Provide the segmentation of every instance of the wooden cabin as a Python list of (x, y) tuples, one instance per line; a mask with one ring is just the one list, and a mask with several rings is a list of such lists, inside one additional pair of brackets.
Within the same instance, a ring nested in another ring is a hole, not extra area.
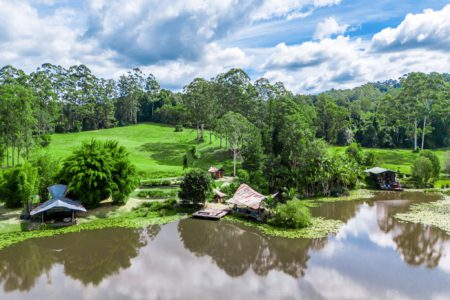
[(232, 198), (226, 202), (233, 206), (232, 209), (233, 212), (253, 218), (259, 221), (263, 221), (265, 209), (262, 205), (263, 201), (265, 201), (267, 197), (259, 193), (254, 190), (249, 186), (245, 184), (241, 184), (237, 190)]
[(381, 189), (384, 190), (391, 190), (400, 191), (402, 190), (400, 182), (398, 180), (396, 174), (398, 174), (394, 171), (378, 167), (373, 167), (375, 168), (368, 169), (364, 171), (364, 172), (372, 178), (377, 186)]
[(214, 197), (215, 202), (219, 203), (223, 203), (224, 202), (227, 195), (226, 194), (222, 192), (217, 189), (213, 189)]
[(213, 166), (211, 166), (208, 171), (211, 175), (213, 179), (218, 179), (223, 178), (224, 174), (224, 169), (222, 168), (218, 169), (217, 167)]

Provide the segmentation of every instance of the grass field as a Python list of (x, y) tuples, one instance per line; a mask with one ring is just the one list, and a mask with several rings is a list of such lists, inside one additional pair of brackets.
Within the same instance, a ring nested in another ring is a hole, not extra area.
[[(365, 148), (364, 151), (374, 153), (376, 160), (378, 166), (400, 172), (406, 174), (411, 174), (411, 166), (416, 158), (418, 157), (419, 153), (413, 153), (412, 150), (406, 149), (385, 149), (369, 148)], [(450, 178), (448, 178), (448, 174), (441, 173), (441, 178), (435, 182), (435, 187), (441, 187), (442, 184), (450, 184)], [(444, 164), (445, 155), (446, 151), (450, 151), (450, 149), (441, 149), (433, 151), (438, 157), (441, 163), (442, 168)], [(332, 150), (342, 154), (345, 151), (346, 147), (332, 147)]]
[(130, 153), (130, 158), (141, 174), (142, 178), (150, 179), (155, 178), (165, 178), (182, 176), (184, 174), (183, 167), (183, 155), (195, 145), (200, 153), (200, 158), (194, 161), (194, 167), (199, 167), (207, 170), (211, 165), (224, 166), (227, 173), (232, 172), (232, 159), (231, 155), (227, 150), (219, 148), (219, 139), (213, 137), (212, 144), (209, 144), (209, 135), (205, 136), (207, 142), (199, 144), (195, 140), (196, 136), (196, 132), (187, 128), (182, 132), (174, 132), (174, 128), (164, 125), (147, 123), (137, 125), (94, 131), (89, 131), (77, 133), (56, 134), (52, 135), (51, 143), (49, 147), (49, 151), (58, 158), (62, 159), (70, 155), (72, 151), (84, 141), (90, 141), (91, 139), (104, 140), (116, 140), (122, 145), (126, 147)]

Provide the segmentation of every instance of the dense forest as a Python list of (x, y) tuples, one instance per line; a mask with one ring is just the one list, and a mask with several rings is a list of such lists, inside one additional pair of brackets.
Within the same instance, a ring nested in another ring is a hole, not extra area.
[[(351, 170), (354, 166), (351, 161), (339, 162), (348, 158), (337, 159), (326, 152), (326, 145), (348, 145), (355, 141), (365, 147), (425, 149), (450, 146), (450, 76), (446, 74), (436, 74), (410, 73), (396, 80), (366, 84), (352, 89), (327, 91), (316, 95), (300, 95), (288, 91), (281, 81), (273, 84), (263, 77), (253, 82), (242, 69), (232, 69), (209, 80), (196, 78), (179, 92), (162, 89), (153, 75), (134, 69), (114, 80), (96, 77), (84, 64), (67, 68), (45, 63), (30, 75), (9, 65), (0, 69), (0, 161), (12, 166), (27, 158), (32, 147), (44, 147), (50, 143), (50, 134), (107, 128), (151, 121), (197, 130), (197, 141), (208, 142), (212, 135), (219, 137), (222, 145), (230, 149), (235, 159), (238, 155), (243, 158), (243, 168), (254, 176), (251, 180), (255, 185), (272, 187), (279, 186), (298, 188), (305, 195), (314, 194), (319, 190), (324, 194), (328, 194), (332, 186), (339, 185), (347, 186), (356, 180), (343, 176), (348, 173), (343, 168)], [(355, 163), (364, 164), (359, 157)]]

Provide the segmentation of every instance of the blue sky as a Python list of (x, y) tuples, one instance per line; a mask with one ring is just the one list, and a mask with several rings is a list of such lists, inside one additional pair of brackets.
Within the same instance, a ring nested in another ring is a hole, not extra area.
[(412, 71), (433, 72), (450, 72), (450, 1), (320, 0), (210, 0), (177, 0), (167, 1), (145, 0), (82, 0), (78, 1), (32, 0), (0, 0), (0, 65), (10, 64), (30, 72), (46, 61), (66, 67), (75, 64), (87, 64), (99, 77), (116, 78), (130, 68), (138, 67), (146, 72), (154, 74), (163, 87), (179, 90), (196, 77), (210, 78), (233, 67), (243, 68), (255, 80), (264, 76), (272, 82), (281, 81), (291, 90), (302, 93), (314, 93), (333, 88), (348, 88), (368, 82), (395, 78)]

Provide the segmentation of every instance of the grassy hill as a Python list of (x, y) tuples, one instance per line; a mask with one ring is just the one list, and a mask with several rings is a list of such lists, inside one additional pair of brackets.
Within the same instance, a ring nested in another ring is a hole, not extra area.
[(48, 150), (58, 158), (66, 158), (77, 147), (84, 141), (88, 141), (92, 139), (105, 140), (116, 140), (128, 149), (132, 163), (136, 165), (143, 178), (157, 178), (176, 177), (184, 174), (183, 167), (183, 157), (186, 152), (195, 146), (200, 153), (200, 158), (194, 161), (194, 167), (198, 167), (208, 169), (212, 164), (225, 167), (227, 173), (232, 172), (232, 159), (231, 155), (227, 150), (219, 148), (219, 139), (213, 137), (212, 144), (209, 144), (209, 135), (205, 137), (207, 142), (199, 144), (195, 141), (196, 136), (196, 132), (187, 128), (182, 132), (174, 132), (174, 128), (159, 124), (152, 124), (148, 123), (137, 125), (100, 130), (75, 133), (56, 134), (52, 135), (52, 140)]

